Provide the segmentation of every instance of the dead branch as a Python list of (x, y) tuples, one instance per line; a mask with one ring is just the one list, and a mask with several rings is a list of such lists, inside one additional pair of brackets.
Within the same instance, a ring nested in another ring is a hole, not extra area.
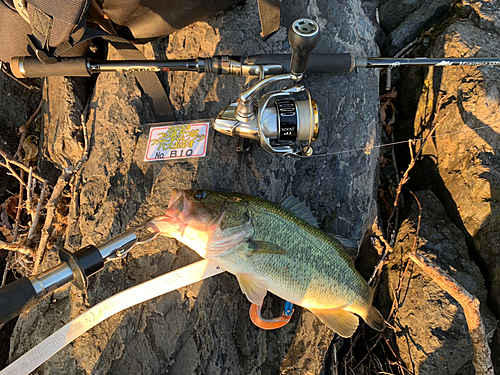
[(411, 139), (409, 142), (409, 147), (411, 155), (411, 160), (409, 165), (400, 181), (396, 192), (396, 196), (394, 202), (394, 207), (388, 220), (388, 231), (393, 218), (401, 195), (402, 187), (406, 184), (409, 179), (409, 173), (414, 166), (417, 160), (421, 156), (424, 147), (427, 142), (432, 136), (436, 129), (443, 120), (447, 117), (448, 113), (446, 113), (438, 122), (437, 119), (438, 115), (445, 98), (445, 96), (442, 96), (437, 106), (431, 130), (425, 138), (422, 143), (416, 155), (413, 154), (412, 144), (413, 142)]
[(33, 167), (30, 166), (29, 171), (28, 179), (26, 189), (26, 208), (28, 212), (30, 215), (34, 215), (33, 204), (34, 187), (35, 185), (33, 179), (32, 172), (33, 174)]
[(418, 233), (419, 235), (421, 225), (422, 209), (421, 203), (417, 197), (412, 191), (408, 189), (408, 190), (413, 196), (418, 206), (419, 210), (416, 232), (411, 254), (416, 253), (419, 237)]
[(60, 198), (65, 187), (69, 179), (73, 175), (73, 170), (69, 168), (66, 168), (59, 177), (57, 182), (53, 190), (50, 198), (46, 206), (46, 215), (45, 222), (43, 227), (40, 241), (37, 249), (35, 254), (32, 275), (36, 275), (38, 272), (38, 268), (50, 235), (53, 219), (55, 215), (55, 211)]
[[(18, 204), (13, 233), (13, 240), (11, 244), (1, 243), (0, 247), (9, 250), (6, 260), (6, 266), (2, 277), (1, 286), (5, 285), (7, 275), (7, 271), (11, 268), (14, 262), (26, 268), (23, 260), (15, 254), (33, 255), (33, 250), (28, 246), (16, 243), (18, 240), (20, 223), (23, 206), (23, 197), (25, 187), (26, 189), (26, 207), (29, 213), (32, 217), (32, 228), (36, 228), (41, 208), (41, 202), (43, 202), (43, 196), (47, 181), (42, 177), (32, 170), (34, 169), (28, 166), (22, 162), (22, 146), (27, 136), (30, 127), (42, 110), (42, 102), (40, 102), (38, 108), (25, 125), (17, 129), (20, 136), (20, 141), (14, 158), (6, 152), (0, 149), (0, 154), (3, 158), (5, 162), (0, 162), (0, 166), (7, 168), (11, 175), (15, 177), (19, 182), (20, 186)], [(33, 203), (34, 189), (36, 185), (35, 179), (41, 181), (43, 185), (41, 196), (36, 211), (33, 208)], [(26, 172), (29, 174), (27, 183), (24, 181)], [(15, 167), (20, 168), (20, 173), (16, 172)]]
[(34, 217), (33, 217), (31, 225), (28, 234), (27, 240), (28, 246), (35, 233), (35, 230), (37, 226), (39, 220), (41, 208), (45, 198), (45, 194), (47, 186), (47, 181), (45, 181), (42, 186), (40, 195)]
[[(380, 271), (383, 266), (386, 262), (387, 254), (392, 251), (392, 248), (383, 236), (373, 237), (372, 236), (371, 241), (372, 245), (374, 246), (378, 253), (382, 255), (378, 264), (375, 268), (368, 282), (369, 285), (371, 285), (373, 281)], [(381, 242), (383, 242), (385, 246), (383, 248)]]
[[(80, 160), (76, 166), (76, 172), (70, 182), (71, 190), (71, 197), (66, 236), (67, 241), (70, 234), (71, 229), (76, 221), (79, 214), (78, 209), (79, 202), (78, 191), (81, 181), (80, 177), (82, 172), (83, 165), (88, 158), (90, 150), (90, 145), (87, 130), (87, 124), (89, 108), (90, 108), (91, 99), (90, 97), (83, 112), (81, 115), (81, 120), (83, 137), (84, 141), (84, 147), (82, 151), (82, 156)], [(94, 108), (94, 122), (96, 113)]]
[(480, 304), (479, 300), (462, 287), (439, 267), (433, 264), (423, 256), (414, 252), (410, 254), (410, 258), (414, 262), (435, 282), (445, 291), (453, 297), (463, 308), (467, 323), (470, 337), (472, 342), (474, 354), (473, 363), (477, 375), (493, 375), (494, 373), (491, 357), (491, 351), (488, 344), (484, 326), (481, 317), (479, 308)]
[[(5, 168), (9, 170), (10, 174), (9, 172), (8, 174), (14, 177), (20, 182), (22, 188), (23, 187), (26, 185), (26, 184), (16, 171), (14, 169), (11, 165), (12, 161), (4, 156), (5, 155), (1, 155), (5, 158), (5, 162), (1, 162), (0, 160), (0, 166)], [(0, 150), (0, 156), (2, 153), (4, 151)]]
[[(19, 177), (10, 164), (12, 164), (29, 173), (29, 169), (30, 167), (19, 161), (15, 159), (6, 152), (4, 150), (0, 149), (0, 156), (2, 156), (3, 157), (5, 162), (0, 162), (0, 166), (7, 168), (19, 181), (23, 186), (26, 186), (26, 183)], [(44, 178), (35, 172), (33, 172), (33, 177), (43, 183), (45, 180)]]
[(18, 133), (20, 137), (20, 139), (17, 150), (14, 156), (14, 157), (19, 160), (23, 160), (22, 155), (23, 144), (26, 138), (30, 128), (32, 124), (40, 113), (41, 113), (42, 108), (43, 100), (43, 98), (36, 110), (33, 114), (29, 119), (26, 124), (18, 128)]
[[(19, 231), (19, 225), (20, 221), (23, 202), (24, 185), (20, 184), (18, 203), (15, 221), (14, 226), (13, 238), (12, 242), (14, 243), (17, 242)], [(6, 284), (7, 273), (11, 266), (13, 255), (14, 257), (14, 251), (10, 250), (6, 258), (6, 263), (1, 283), (2, 288)], [(22, 180), (24, 179), (24, 170), (21, 170), (19, 178)]]
[(19, 244), (12, 243), (8, 243), (1, 241), (0, 242), (0, 248), (3, 249), (11, 251), (16, 251), (20, 253), (28, 255), (32, 255), (33, 252), (32, 249), (27, 246)]
[[(20, 186), (18, 202), (16, 217), (14, 226), (14, 230), (13, 237), (14, 235), (13, 242), (17, 241), (19, 226), (21, 215), (22, 208), (23, 204), (23, 199), (24, 189), (22, 183)], [(22, 169), (20, 178), (24, 179), (24, 172)]]
[(76, 176), (78, 176), (88, 156), (89, 150), (89, 144), (87, 135), (86, 122), (85, 123), (86, 114), (90, 104), (90, 100), (89, 99), (83, 113), (81, 119), (82, 130), (84, 137), (84, 148), (82, 152), (82, 156), (75, 167), (71, 166), (65, 168), (59, 177), (46, 206), (46, 216), (39, 244), (35, 254), (34, 259), (32, 274), (35, 275), (38, 273), (38, 269), (52, 230), (52, 223), (54, 218), (57, 205), (64, 189), (70, 180)]

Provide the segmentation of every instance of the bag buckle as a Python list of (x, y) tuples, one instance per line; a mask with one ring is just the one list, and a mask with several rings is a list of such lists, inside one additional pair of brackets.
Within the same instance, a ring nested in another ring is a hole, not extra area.
[(31, 34), (30, 33), (27, 37), (28, 43), (35, 53), (36, 56), (42, 63), (47, 64), (53, 64), (58, 62), (57, 58), (53, 56), (51, 56), (45, 51), (37, 47), (37, 41), (35, 37)]

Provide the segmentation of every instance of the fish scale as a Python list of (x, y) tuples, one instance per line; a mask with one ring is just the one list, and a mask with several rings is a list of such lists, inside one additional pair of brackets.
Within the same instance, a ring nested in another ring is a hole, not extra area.
[[(343, 306), (354, 301), (358, 295), (369, 301), (371, 292), (368, 286), (363, 288), (364, 280), (360, 280), (361, 276), (356, 272), (350, 258), (344, 253), (341, 245), (328, 235), (300, 219), (299, 217), (270, 202), (251, 197), (246, 198), (249, 202), (248, 208), (254, 228), (253, 240), (271, 242), (287, 250), (288, 254), (272, 255), (265, 254), (247, 255), (252, 253), (252, 249), (238, 247), (235, 251), (219, 254), (214, 260), (226, 260), (234, 262), (234, 256), (241, 254), (241, 261), (247, 262), (251, 270), (260, 277), (267, 277), (273, 284), (281, 286), (276, 289), (271, 287), (270, 291), (294, 303), (307, 308), (331, 308)], [(280, 290), (286, 289), (287, 298), (281, 296)]]

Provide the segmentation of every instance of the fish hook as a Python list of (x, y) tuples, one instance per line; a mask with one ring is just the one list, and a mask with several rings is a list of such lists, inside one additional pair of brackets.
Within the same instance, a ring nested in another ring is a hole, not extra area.
[(251, 304), (249, 313), (251, 321), (258, 327), (266, 330), (270, 330), (280, 328), (286, 325), (290, 320), (294, 311), (292, 303), (286, 301), (283, 311), (282, 315), (278, 317), (270, 318), (272, 319), (263, 318), (261, 314), (261, 306), (255, 304)]

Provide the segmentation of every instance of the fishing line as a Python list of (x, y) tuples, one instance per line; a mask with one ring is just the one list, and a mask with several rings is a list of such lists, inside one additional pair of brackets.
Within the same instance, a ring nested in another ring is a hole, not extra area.
[[(420, 138), (416, 138), (412, 140), (408, 140), (378, 145), (370, 146), (348, 150), (334, 152), (330, 153), (322, 154), (314, 154), (306, 158), (320, 157), (331, 156), (360, 151), (369, 152), (375, 148), (379, 148), (396, 145), (406, 144), (410, 141), (416, 142), (417, 141), (423, 141), (428, 137), (422, 137)], [(500, 125), (488, 125), (480, 127), (473, 129), (469, 129), (461, 131), (446, 133), (429, 137), (429, 139), (433, 139), (453, 135), (455, 135), (472, 131), (472, 132), (476, 132), (483, 129), (490, 128), (495, 128), (500, 126)]]

